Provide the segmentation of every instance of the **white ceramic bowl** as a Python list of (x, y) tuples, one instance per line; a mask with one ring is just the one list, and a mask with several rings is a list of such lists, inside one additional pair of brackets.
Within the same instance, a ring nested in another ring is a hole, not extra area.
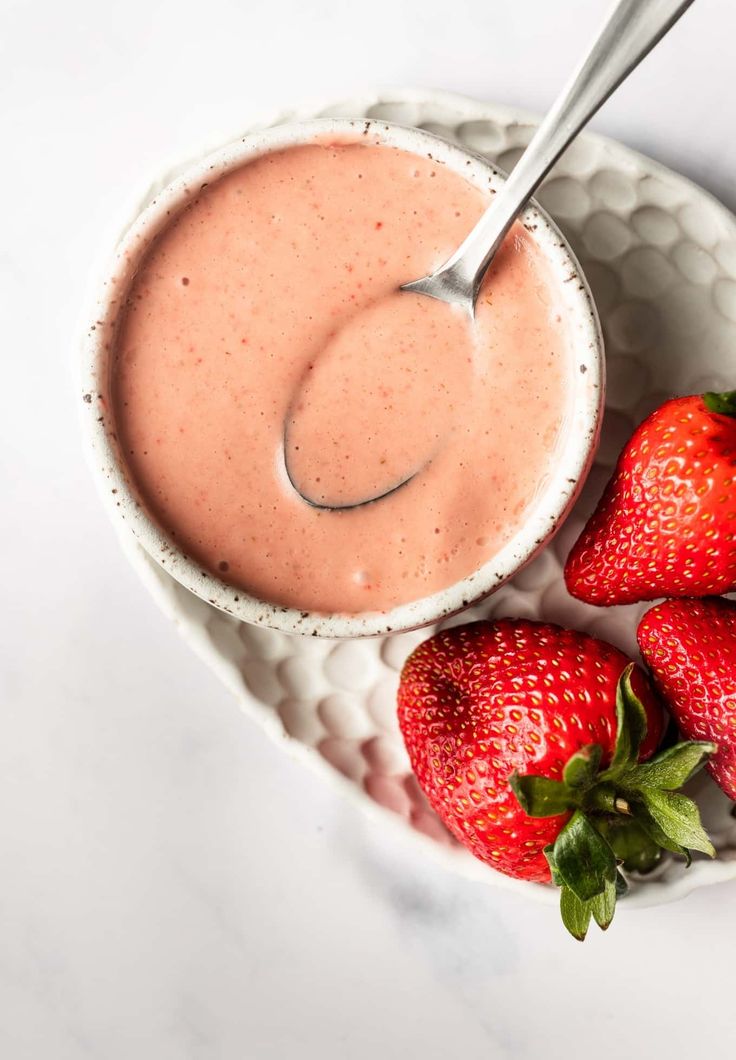
[(534, 228), (534, 236), (558, 283), (563, 312), (568, 319), (573, 351), (570, 368), (568, 421), (556, 463), (543, 491), (515, 535), (492, 559), (468, 577), (435, 594), (388, 611), (353, 614), (322, 614), (273, 605), (226, 583), (182, 553), (144, 509), (118, 450), (109, 392), (111, 363), (117, 324), (129, 284), (152, 240), (205, 184), (266, 153), (328, 137), (349, 141), (369, 136), (371, 142), (433, 157), (481, 188), (498, 189), (505, 177), (485, 160), (423, 130), (377, 121), (325, 119), (280, 126), (245, 136), (193, 165), (152, 199), (122, 239), (101, 287), (83, 346), (83, 398), (93, 463), (114, 520), (124, 522), (143, 548), (181, 584), (206, 601), (241, 620), (289, 632), (334, 638), (378, 635), (420, 627), (461, 610), (501, 586), (545, 545), (567, 514), (592, 463), (599, 432), (603, 400), (603, 346), (597, 314), (585, 278), (564, 237), (539, 207), (531, 205), (521, 220)]

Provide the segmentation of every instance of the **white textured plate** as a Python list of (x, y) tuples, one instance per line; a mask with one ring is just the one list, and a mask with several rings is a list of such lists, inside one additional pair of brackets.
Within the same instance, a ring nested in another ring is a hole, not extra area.
[[(736, 386), (736, 220), (717, 201), (681, 177), (611, 141), (587, 134), (571, 147), (537, 196), (565, 232), (587, 275), (601, 315), (607, 346), (608, 386), (607, 407), (599, 455), (575, 511), (551, 545), (530, 566), (483, 604), (451, 620), (448, 624), (492, 615), (549, 619), (600, 635), (633, 655), (636, 651), (634, 631), (642, 606), (598, 610), (573, 600), (565, 591), (560, 566), (598, 496), (622, 446), (639, 420), (669, 395)], [(510, 887), (542, 900), (555, 901), (553, 889), (515, 882), (476, 861), (452, 840), (428, 806), (412, 776), (395, 720), (395, 695), (399, 671), (408, 653), (430, 630), (375, 640), (333, 642), (297, 637), (244, 625), (193, 596), (148, 557), (132, 539), (124, 541), (129, 557), (162, 607), (175, 619), (184, 637), (238, 697), (246, 711), (287, 748), (337, 782), (364, 806), (381, 807), (385, 819), (434, 850), (447, 866), (492, 885)], [(403, 90), (355, 98), (325, 107), (299, 109), (279, 116), (279, 122), (319, 116), (375, 117), (425, 128), (483, 154), (509, 171), (533, 132), (533, 120), (519, 111), (442, 94)], [(651, 878), (636, 884), (626, 905), (653, 904), (679, 897), (699, 886), (736, 877), (736, 822), (728, 815), (730, 805), (706, 776), (697, 782), (698, 796), (720, 854), (716, 862), (698, 861), (688, 872), (671, 860)], [(174, 176), (168, 171), (151, 194)]]

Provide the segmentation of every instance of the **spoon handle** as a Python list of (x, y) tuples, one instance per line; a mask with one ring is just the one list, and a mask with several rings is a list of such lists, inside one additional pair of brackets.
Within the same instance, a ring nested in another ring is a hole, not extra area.
[(565, 86), (533, 137), (518, 163), (486, 212), (455, 253), (441, 269), (450, 283), (472, 290), (473, 306), (485, 271), (514, 220), (550, 169), (572, 140), (612, 93), (667, 32), (694, 0), (620, 0), (585, 58)]

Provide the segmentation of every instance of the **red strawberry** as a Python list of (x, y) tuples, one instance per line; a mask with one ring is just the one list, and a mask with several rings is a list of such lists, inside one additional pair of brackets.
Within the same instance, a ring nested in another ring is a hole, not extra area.
[(570, 594), (595, 605), (621, 604), (667, 596), (688, 596), (718, 594), (736, 589), (736, 392), (679, 398), (666, 402), (640, 425), (621, 453), (614, 473), (594, 513), (570, 553), (564, 572)]
[[(560, 780), (569, 757), (594, 742), (603, 748), (603, 765), (611, 760), (616, 737), (616, 686), (629, 661), (617, 648), (590, 636), (551, 625), (505, 620), (495, 623), (479, 622), (442, 632), (419, 646), (405, 664), (398, 693), (399, 721), (413, 767), (435, 810), (454, 834), (480, 858), (510, 876), (535, 881), (550, 881), (550, 871), (543, 849), (554, 840), (570, 814), (541, 820), (526, 816), (507, 782), (514, 770)], [(647, 712), (648, 734), (641, 755), (650, 757), (663, 733), (663, 712), (638, 669), (633, 682)]]
[(710, 740), (719, 747), (706, 766), (718, 784), (730, 798), (736, 800), (736, 603), (715, 598), (704, 600), (673, 600), (657, 605), (646, 613), (638, 627), (639, 646), (656, 684), (665, 698), (681, 732), (689, 739)]
[[(663, 845), (683, 853), (682, 806), (677, 813), (667, 805), (672, 791), (660, 792), (662, 773), (652, 769), (662, 756), (644, 765), (636, 764), (654, 753), (663, 730), (663, 710), (642, 673), (614, 647), (593, 637), (549, 624), (506, 620), (479, 622), (441, 632), (419, 646), (404, 665), (398, 696), (399, 722), (416, 776), (434, 809), (454, 835), (480, 859), (512, 877), (542, 882), (552, 878), (562, 886), (562, 917), (577, 937), (583, 937), (592, 914), (605, 927), (612, 917), (617, 875), (615, 850), (628, 867), (651, 868)], [(690, 776), (711, 748), (707, 745), (681, 745), (692, 749), (666, 770), (668, 778)], [(688, 845), (711, 852), (707, 837), (687, 831)], [(690, 817), (698, 810), (687, 800)]]

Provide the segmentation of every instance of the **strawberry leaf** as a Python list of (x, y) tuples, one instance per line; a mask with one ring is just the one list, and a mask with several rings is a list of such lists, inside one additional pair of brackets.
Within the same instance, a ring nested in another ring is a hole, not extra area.
[(632, 687), (633, 662), (621, 673), (616, 692), (616, 741), (609, 767), (600, 772), (603, 749), (599, 744), (584, 745), (567, 760), (561, 779), (513, 773), (508, 782), (523, 810), (531, 817), (571, 816), (545, 851), (553, 883), (560, 888), (561, 918), (575, 939), (585, 939), (592, 918), (604, 931), (613, 919), (617, 899), (627, 893), (628, 884), (618, 865), (630, 872), (648, 873), (658, 864), (665, 850), (684, 857), (689, 866), (693, 849), (714, 856), (715, 852), (701, 823), (697, 805), (675, 790), (688, 780), (718, 748), (707, 742), (675, 743), (644, 764), (637, 761), (647, 730), (646, 711)]
[(560, 910), (563, 923), (572, 936), (579, 941), (585, 941), (592, 914), (592, 906), (590, 901), (581, 901), (569, 887), (563, 886), (560, 895)]
[(600, 822), (599, 828), (614, 852), (617, 860), (628, 871), (635, 871), (643, 874), (652, 870), (661, 861), (661, 848), (644, 829), (640, 822), (632, 818), (619, 817)]
[(554, 857), (554, 844), (548, 844), (543, 851), (549, 865), (552, 879), (552, 881), (555, 885), (560, 887), (564, 886), (563, 882), (559, 874)]
[(690, 850), (697, 850), (714, 857), (716, 852), (702, 826), (698, 808), (692, 800), (681, 794), (653, 789), (643, 789), (640, 796), (650, 816), (662, 830), (668, 839)]
[(616, 778), (637, 760), (639, 749), (647, 731), (646, 713), (642, 704), (634, 692), (631, 683), (631, 677), (635, 664), (630, 663), (622, 674), (618, 684), (616, 696), (617, 734), (613, 758), (610, 765), (602, 777), (608, 779)]
[(563, 885), (560, 895), (560, 910), (563, 922), (570, 933), (579, 941), (584, 941), (592, 917), (604, 932), (613, 920), (617, 896), (617, 882), (609, 882), (602, 893), (584, 902), (569, 888)]
[(523, 810), (531, 817), (550, 817), (564, 814), (573, 806), (575, 801), (573, 792), (562, 782), (539, 776), (529, 775), (521, 776), (515, 771), (509, 778), (509, 783)]
[(617, 869), (615, 885), (615, 891), (617, 899), (624, 897), (628, 894), (629, 888), (628, 882), (620, 870)]
[(569, 759), (563, 771), (563, 781), (569, 788), (581, 790), (587, 789), (594, 783), (599, 768), (602, 755), (602, 747), (596, 743), (584, 747)]
[(680, 787), (701, 768), (709, 756), (717, 751), (716, 744), (705, 742), (683, 742), (669, 748), (647, 762), (634, 767), (621, 778), (621, 785), (628, 789), (639, 790), (646, 788), (656, 788), (671, 791)]
[(702, 395), (702, 399), (707, 408), (712, 412), (729, 416), (736, 417), (736, 391), (729, 392), (707, 392)]
[(689, 850), (685, 847), (671, 839), (650, 814), (644, 805), (639, 804), (632, 807), (636, 819), (646, 834), (658, 847), (683, 857), (688, 868), (692, 862), (692, 857)]
[(616, 860), (612, 849), (583, 812), (578, 809), (559, 834), (555, 842), (553, 854), (557, 872), (564, 884), (583, 902), (601, 894), (608, 883), (614, 882), (616, 877)]
[(604, 891), (589, 901), (593, 917), (600, 928), (605, 931), (609, 927), (614, 915), (616, 903), (616, 879), (607, 883)]

